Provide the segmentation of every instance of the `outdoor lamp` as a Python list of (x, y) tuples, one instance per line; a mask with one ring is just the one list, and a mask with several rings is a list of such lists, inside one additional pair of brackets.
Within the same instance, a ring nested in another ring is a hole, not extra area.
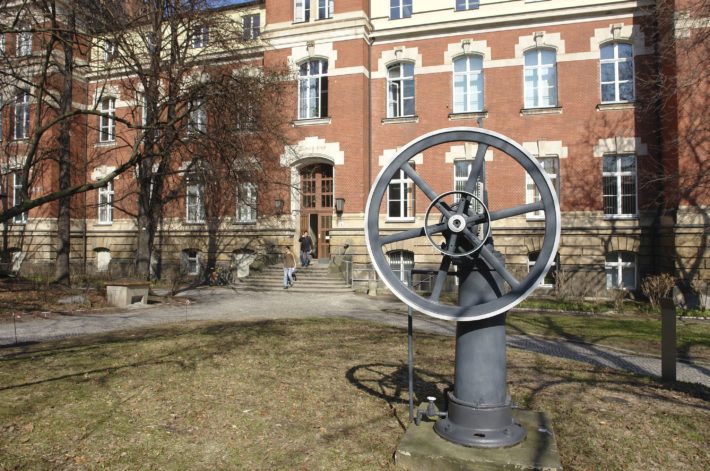
[(284, 200), (280, 199), (275, 199), (274, 204), (276, 211), (277, 214), (279, 215), (283, 214), (284, 202)]
[(335, 201), (335, 209), (336, 213), (339, 217), (342, 216), (344, 209), (345, 199), (343, 198), (336, 198)]

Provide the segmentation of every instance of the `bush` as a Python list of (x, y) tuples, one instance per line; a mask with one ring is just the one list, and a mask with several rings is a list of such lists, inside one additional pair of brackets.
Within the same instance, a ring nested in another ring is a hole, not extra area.
[(676, 283), (676, 279), (668, 273), (662, 273), (657, 275), (651, 275), (644, 278), (641, 284), (641, 291), (649, 300), (653, 308), (658, 308), (660, 305), (660, 300), (669, 295)]

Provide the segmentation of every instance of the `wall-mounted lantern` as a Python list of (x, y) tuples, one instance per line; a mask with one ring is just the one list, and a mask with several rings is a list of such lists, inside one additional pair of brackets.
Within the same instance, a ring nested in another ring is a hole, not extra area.
[(344, 209), (345, 199), (343, 198), (336, 198), (335, 201), (335, 210), (338, 217), (342, 216)]

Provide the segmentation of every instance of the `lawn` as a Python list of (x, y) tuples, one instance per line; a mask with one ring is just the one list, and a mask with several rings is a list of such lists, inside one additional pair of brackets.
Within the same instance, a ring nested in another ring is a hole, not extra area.
[[(314, 319), (294, 321), (186, 324), (0, 349), (0, 469), (177, 469), (205, 470), (220, 469), (337, 470), (394, 469), (392, 455), (407, 425), (406, 360), (406, 332), (370, 323), (336, 319)], [(647, 378), (531, 353), (509, 350), (509, 380), (512, 397), (522, 407), (548, 412), (556, 434), (565, 470), (709, 469), (710, 465), (709, 389), (701, 386), (666, 386)], [(441, 397), (453, 374), (453, 338), (420, 334), (415, 337), (417, 373), (416, 402), (431, 394)]]
[[(559, 313), (512, 312), (507, 319), (507, 334), (530, 334), (609, 346), (651, 355), (660, 356), (661, 348), (661, 320), (659, 314), (650, 313), (574, 315)], [(702, 320), (679, 320), (676, 324), (678, 358), (710, 363), (710, 322)]]

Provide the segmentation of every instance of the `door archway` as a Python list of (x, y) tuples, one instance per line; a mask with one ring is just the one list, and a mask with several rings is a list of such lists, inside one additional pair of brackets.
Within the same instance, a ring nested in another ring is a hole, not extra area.
[(314, 258), (321, 259), (330, 259), (330, 231), (332, 227), (333, 205), (333, 165), (319, 163), (303, 167), (300, 171), (300, 204), (301, 210), (300, 231), (308, 230), (313, 242)]

